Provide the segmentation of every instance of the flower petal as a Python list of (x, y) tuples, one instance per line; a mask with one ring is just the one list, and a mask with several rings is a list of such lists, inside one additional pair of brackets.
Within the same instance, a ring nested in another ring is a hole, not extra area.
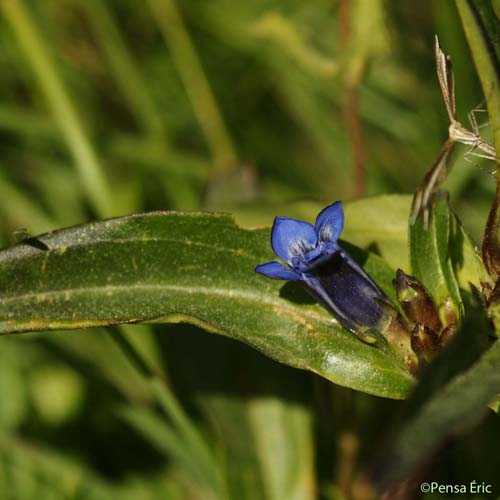
[(316, 246), (318, 238), (315, 228), (311, 224), (306, 222), (284, 217), (276, 217), (272, 228), (271, 241), (272, 247), (277, 256), (287, 262), (291, 261), (292, 257), (302, 257)]
[(338, 239), (342, 231), (344, 223), (344, 216), (341, 202), (337, 201), (324, 209), (318, 214), (315, 225), (319, 240), (326, 242), (335, 243)]
[(300, 280), (301, 276), (282, 264), (276, 261), (272, 261), (259, 265), (255, 269), (255, 271), (273, 279), (296, 280)]

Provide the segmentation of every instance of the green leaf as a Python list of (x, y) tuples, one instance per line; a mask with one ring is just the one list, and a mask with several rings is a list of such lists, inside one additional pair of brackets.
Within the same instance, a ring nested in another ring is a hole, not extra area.
[(429, 367), (406, 405), (407, 412), (401, 418), (402, 423), (395, 434), (390, 445), (376, 460), (377, 482), (382, 485), (408, 479), (413, 471), (423, 464), (444, 441), (451, 436), (467, 431), (488, 411), (487, 406), (500, 391), (500, 343), (497, 341), (477, 360), (484, 345), (485, 338), (491, 329), (484, 310), (477, 307), (465, 317), (457, 337)]
[(311, 425), (311, 419), (306, 408), (296, 404), (291, 404), (278, 398), (260, 397), (250, 402), (248, 409), (248, 417), (254, 434), (260, 469), (267, 498), (271, 500), (280, 500), (284, 498), (292, 500), (309, 500), (313, 497), (311, 485), (313, 484), (313, 448), (309, 433)]
[(459, 287), (451, 257), (451, 248), (450, 239), (452, 219), (453, 215), (450, 212), (447, 199), (442, 196), (434, 200), (428, 228), (420, 218), (409, 228), (410, 244), (410, 255), (412, 272), (422, 283), (427, 289), (438, 306), (444, 306), (450, 299), (460, 312), (463, 308)]
[(222, 489), (216, 462), (214, 457), (199, 455), (199, 450), (195, 448), (163, 418), (152, 410), (144, 407), (130, 405), (121, 408), (119, 413), (127, 422), (147, 439), (160, 451), (165, 454), (168, 459), (173, 460), (176, 465), (185, 471), (189, 478), (205, 490), (206, 498), (211, 499), (220, 498)]
[[(485, 98), (491, 123), (495, 148), (497, 152), (500, 151), (500, 50), (498, 42), (500, 34), (500, 23), (490, 0), (455, 0), (458, 9), (466, 37), (474, 60)], [(497, 276), (500, 274), (500, 177), (497, 174), (497, 188), (495, 198), (488, 219), (483, 242), (483, 257), (487, 268), (490, 273)]]
[[(338, 325), (324, 309), (310, 300), (300, 287), (267, 279), (254, 272), (254, 266), (273, 258), (269, 242), (269, 230), (245, 230), (238, 227), (229, 216), (217, 214), (160, 212), (113, 219), (62, 230), (38, 237), (42, 245), (19, 244), (0, 253), (0, 333), (9, 333), (39, 330), (79, 328), (128, 322), (152, 321), (163, 322), (188, 322), (247, 343), (280, 362), (315, 372), (335, 383), (385, 397), (404, 398), (414, 381), (392, 353), (364, 344)], [(365, 266), (375, 276), (392, 276), (380, 258), (371, 255)]]
[[(374, 197), (370, 197), (344, 203), (345, 225), (342, 237), (351, 243), (364, 249), (380, 255), (393, 269), (400, 268), (408, 269), (408, 236), (407, 232), (408, 216), (412, 197), (408, 195), (382, 195)], [(237, 221), (245, 227), (253, 227), (271, 225), (276, 215), (285, 215), (303, 220), (313, 220), (326, 203), (322, 204), (309, 200), (285, 204), (280, 204), (239, 207), (233, 210)]]
[[(211, 338), (198, 329), (185, 325), (177, 325), (169, 328), (169, 334), (165, 347), (169, 354), (166, 361), (170, 373), (175, 374), (176, 389), (185, 401), (193, 401), (196, 406), (196, 415), (200, 414), (208, 424), (206, 435), (210, 433), (210, 442), (215, 450), (220, 450), (216, 455), (220, 460), (227, 489), (226, 497), (241, 500), (253, 500), (257, 498), (275, 499), (312, 500), (317, 489), (314, 462), (314, 437), (311, 401), (311, 378), (307, 373), (278, 364), (246, 346), (226, 338)], [(189, 365), (183, 361), (190, 357)], [(211, 357), (206, 356), (207, 351), (211, 351)]]
[(491, 281), (483, 263), (481, 256), (480, 249), (476, 247), (474, 243), (466, 232), (460, 221), (453, 212), (450, 212), (450, 232), (449, 247), (450, 259), (456, 280), (457, 280), (460, 290), (467, 292), (469, 295), (476, 288), (480, 289), (483, 283), (487, 283)]
[(342, 236), (353, 244), (376, 253), (382, 257), (393, 269), (408, 267), (408, 234), (407, 229), (408, 219), (411, 203), (411, 195), (382, 195), (380, 196), (366, 198), (347, 203), (345, 209), (346, 226)]
[[(408, 220), (412, 199), (412, 195), (381, 195), (344, 203), (345, 223), (342, 238), (350, 243), (379, 256), (393, 269), (401, 268), (409, 272), (410, 264), (408, 246)], [(476, 286), (488, 279), (479, 252), (464, 230), (460, 222), (455, 216), (451, 216), (449, 232), (452, 241), (450, 244), (451, 260), (460, 288), (469, 291), (471, 282)], [(323, 207), (320, 203), (309, 201), (302, 201), (284, 205), (276, 205), (240, 208), (235, 210), (236, 220), (247, 228), (272, 224), (275, 215), (285, 215), (304, 220), (314, 220), (317, 214)], [(389, 292), (393, 293), (391, 284)]]
[[(12, 493), (11, 498), (22, 499), (39, 498), (62, 499), (73, 499), (84, 498), (90, 500), (131, 500), (137, 497), (132, 490), (130, 482), (124, 487), (116, 486), (116, 483), (106, 482), (85, 465), (70, 456), (52, 448), (46, 447), (40, 442), (21, 441), (17, 438), (2, 434), (0, 438), (0, 491)], [(156, 497), (143, 494), (140, 498), (151, 499)]]
[(500, 61), (500, 48), (498, 44), (498, 38), (500, 34), (500, 23), (490, 0), (455, 0), (458, 9), (466, 37), (471, 50), (472, 54), (485, 96), (497, 151), (500, 149), (500, 77), (498, 69), (498, 61)]

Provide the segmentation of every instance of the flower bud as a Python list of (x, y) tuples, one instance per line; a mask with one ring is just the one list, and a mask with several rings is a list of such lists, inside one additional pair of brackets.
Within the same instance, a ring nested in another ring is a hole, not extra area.
[(393, 282), (397, 295), (399, 301), (406, 315), (411, 322), (415, 323), (419, 323), (430, 328), (436, 332), (438, 332), (442, 329), (442, 325), (438, 311), (432, 299), (422, 284), (414, 277), (406, 274), (400, 269), (397, 270), (396, 278)]
[(430, 328), (420, 323), (416, 323), (412, 332), (411, 342), (411, 346), (413, 350), (417, 355), (419, 359), (427, 363), (431, 361), (440, 347), (440, 344), (438, 334)]

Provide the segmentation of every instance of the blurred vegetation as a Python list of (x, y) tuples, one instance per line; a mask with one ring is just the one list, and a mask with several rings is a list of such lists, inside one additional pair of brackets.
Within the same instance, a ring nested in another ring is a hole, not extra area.
[[(464, 123), (467, 112), (482, 102), (480, 88), (453, 2), (358, 0), (319, 1), (151, 0), (140, 4), (129, 0), (0, 0), (0, 244), (12, 243), (16, 229), (25, 228), (33, 234), (94, 219), (149, 210), (223, 210), (245, 214), (245, 224), (266, 213), (269, 223), (287, 202), (313, 199), (323, 203), (382, 193), (413, 193), (447, 136), (448, 123), (435, 72), (432, 36), (438, 32), (443, 49), (452, 55), (455, 69), (458, 116)], [(364, 498), (361, 466), (378, 442), (381, 429), (400, 404), (336, 387), (313, 375), (276, 364), (247, 347), (188, 326), (133, 327), (119, 331), (145, 357), (151, 370), (167, 379), (171, 393), (161, 392), (113, 340), (117, 331), (94, 330), (2, 338), (0, 352), (0, 498), (261, 499)], [(474, 432), (449, 445), (433, 476), (442, 482), (496, 481), (499, 424), (492, 414)], [(445, 187), (451, 194), (452, 205), (478, 244), (495, 188), (488, 162), (466, 163), (459, 149)]]

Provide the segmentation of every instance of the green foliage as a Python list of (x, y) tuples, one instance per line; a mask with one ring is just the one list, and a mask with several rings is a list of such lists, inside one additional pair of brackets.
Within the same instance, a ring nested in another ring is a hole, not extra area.
[[(459, 289), (459, 285), (455, 273), (456, 266), (463, 265), (463, 258), (454, 262), (452, 260), (451, 248), (457, 248), (454, 252), (454, 257), (462, 253), (458, 249), (459, 243), (457, 239), (451, 242), (450, 235), (451, 216), (447, 200), (442, 199), (433, 204), (432, 217), (428, 227), (425, 227), (424, 223), (420, 218), (415, 224), (410, 225), (409, 236), (410, 253), (412, 272), (428, 290), (438, 307), (443, 307), (448, 303), (460, 313), (463, 307)], [(478, 286), (480, 276), (476, 276), (472, 283)]]
[[(38, 237), (36, 241), (47, 247), (46, 251), (24, 242), (0, 254), (0, 331), (4, 333), (106, 325), (129, 322), (190, 322), (211, 331), (247, 342), (278, 361), (315, 372), (336, 383), (386, 397), (404, 398), (413, 380), (391, 353), (361, 342), (334, 322), (329, 314), (307, 296), (301, 288), (267, 280), (253, 272), (256, 265), (272, 257), (269, 241), (269, 230), (245, 230), (237, 227), (228, 216), (191, 213), (152, 213), (84, 225)], [(392, 272), (379, 257), (362, 255), (368, 271), (391, 296)]]
[[(498, 346), (484, 338), (489, 331), (481, 306), (469, 307), (472, 295), (493, 285), (459, 219), (479, 243), (496, 185), (486, 171), (494, 166), (478, 158), (479, 169), (464, 160), (458, 149), (447, 184), (452, 211), (441, 201), (428, 233), (414, 226), (408, 239), (407, 220), (411, 195), (382, 195), (413, 192), (440, 149), (448, 124), (435, 75), (432, 46), (435, 32), (454, 62), (459, 120), (482, 100), (473, 61), (487, 102), (494, 142), (498, 145), (498, 18), (493, 1), (421, 2), (350, 1), (346, 2), (149, 0), (140, 6), (130, 0), (0, 0), (0, 245), (8, 247), (21, 227), (33, 235), (98, 219), (152, 210), (221, 210), (231, 212), (244, 227), (269, 226), (276, 214), (312, 220), (320, 208), (337, 199), (350, 200), (362, 190), (367, 197), (347, 202), (344, 244), (394, 301), (393, 279), (396, 268), (417, 274), (437, 298), (449, 297), (466, 308), (459, 340), (431, 363), (407, 403), (374, 397), (338, 384), (385, 396), (403, 398), (415, 382), (385, 348), (365, 345), (337, 326), (325, 311), (292, 286), (275, 283), (253, 274), (253, 266), (270, 258), (269, 230), (244, 230), (224, 215), (145, 215), (83, 225), (41, 237), (48, 251), (32, 240), (1, 252), (0, 307), (3, 331), (100, 325), (84, 331), (53, 331), (0, 338), (0, 498), (191, 499), (305, 499), (361, 498), (367, 490), (363, 466), (373, 461), (374, 447), (391, 460), (392, 478), (410, 477), (416, 464), (436, 459), (428, 477), (448, 484), (463, 478), (497, 484), (499, 424), (494, 414), (477, 424), (498, 389)], [(115, 325), (128, 320), (157, 319), (162, 323)], [(494, 299), (488, 313), (500, 325)], [(270, 357), (309, 370), (297, 370), (273, 361)], [(392, 442), (378, 440), (394, 429)], [(364, 183), (355, 166), (364, 165)], [(481, 128), (481, 136), (489, 140), (489, 128)], [(379, 483), (392, 479), (382, 470)], [(435, 452), (448, 442), (446, 455)], [(158, 239), (143, 243), (145, 233)]]
[(500, 346), (497, 342), (478, 359), (480, 341), (479, 337), (488, 333), (490, 329), (483, 310), (476, 305), (476, 309), (469, 312), (455, 341), (448, 349), (424, 375), (419, 388), (408, 403), (407, 412), (401, 423), (392, 445), (388, 448), (380, 466), (378, 479), (381, 484), (392, 481), (401, 481), (420, 465), (449, 437), (464, 431), (477, 423), (488, 412), (487, 405), (492, 402), (500, 391), (500, 374), (498, 368), (500, 360)]

